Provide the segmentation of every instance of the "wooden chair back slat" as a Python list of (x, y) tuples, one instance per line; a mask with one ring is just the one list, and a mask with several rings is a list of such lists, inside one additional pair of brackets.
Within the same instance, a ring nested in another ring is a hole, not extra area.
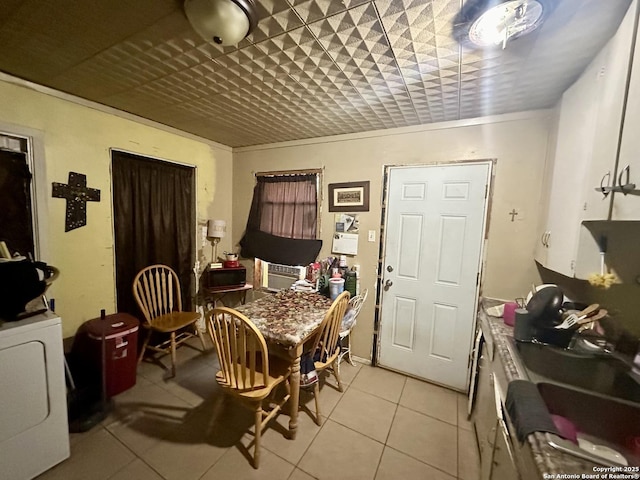
[(154, 265), (144, 268), (136, 275), (133, 285), (133, 290), (134, 296), (148, 323), (153, 325), (153, 319), (169, 313), (173, 311), (182, 311), (182, 304), (178, 277), (174, 270), (167, 266), (163, 265)]
[[(263, 336), (251, 321), (245, 316), (236, 310), (221, 306), (206, 313), (206, 320), (209, 326), (209, 331), (217, 351), (220, 365), (225, 384), (232, 388), (243, 391), (269, 387), (269, 367), (267, 346)], [(260, 363), (261, 365), (262, 378), (256, 374)]]
[(349, 300), (349, 292), (345, 291), (336, 298), (321, 323), (320, 328), (313, 345), (312, 352), (316, 352), (321, 349), (320, 361), (326, 362), (339, 352), (339, 336), (341, 327), (341, 323), (347, 308)]

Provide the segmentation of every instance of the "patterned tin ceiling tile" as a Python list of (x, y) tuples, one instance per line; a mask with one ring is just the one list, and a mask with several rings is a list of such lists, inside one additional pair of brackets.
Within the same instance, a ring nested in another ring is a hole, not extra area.
[(411, 125), (417, 123), (417, 116), (411, 101), (399, 103), (401, 96), (407, 96), (407, 89), (398, 66), (397, 62), (379, 18), (374, 4), (367, 3), (311, 24), (309, 27), (327, 52), (364, 99), (371, 104), (373, 111), (378, 115), (387, 115), (390, 119), (387, 123), (399, 126)]
[(258, 27), (237, 46), (223, 47), (204, 41), (193, 31), (182, 10), (182, 0), (112, 0), (6, 0), (0, 10), (0, 70), (232, 146), (240, 146), (421, 124), (553, 106), (615, 29), (631, 0), (563, 0), (540, 30), (502, 48), (475, 50), (460, 46), (452, 37), (452, 21), (460, 7), (461, 0), (258, 0)]
[(289, 0), (289, 2), (303, 21), (308, 24), (344, 11), (344, 10), (372, 1), (370, 0)]
[(286, 0), (267, 0), (256, 2), (258, 22), (256, 29), (246, 38), (253, 43), (257, 43), (269, 38), (294, 29), (302, 25), (302, 21)]

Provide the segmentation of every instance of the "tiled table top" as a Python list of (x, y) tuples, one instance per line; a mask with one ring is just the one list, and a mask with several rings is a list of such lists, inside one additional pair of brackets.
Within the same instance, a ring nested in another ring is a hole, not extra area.
[(283, 345), (292, 347), (298, 344), (319, 326), (332, 303), (330, 299), (316, 293), (300, 292), (294, 292), (290, 290), (284, 290), (272, 295), (268, 295), (247, 304), (236, 307), (237, 310), (249, 318), (257, 327), (266, 339)]

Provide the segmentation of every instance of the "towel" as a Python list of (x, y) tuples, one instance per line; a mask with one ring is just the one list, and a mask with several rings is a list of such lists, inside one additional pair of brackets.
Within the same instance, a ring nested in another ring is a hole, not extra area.
[(512, 380), (508, 386), (506, 400), (506, 409), (515, 428), (518, 439), (521, 443), (530, 434), (537, 431), (553, 433), (557, 435), (560, 435), (546, 406), (535, 384), (525, 380)]

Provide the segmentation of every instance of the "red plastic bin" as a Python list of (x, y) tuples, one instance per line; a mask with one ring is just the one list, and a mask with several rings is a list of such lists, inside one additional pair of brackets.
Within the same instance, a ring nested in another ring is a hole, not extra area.
[(91, 343), (91, 359), (97, 368), (100, 368), (102, 361), (102, 339), (104, 334), (105, 348), (106, 396), (111, 397), (134, 386), (136, 382), (137, 354), (137, 341), (139, 322), (136, 318), (126, 313), (117, 313), (90, 320), (85, 324), (86, 334)]

